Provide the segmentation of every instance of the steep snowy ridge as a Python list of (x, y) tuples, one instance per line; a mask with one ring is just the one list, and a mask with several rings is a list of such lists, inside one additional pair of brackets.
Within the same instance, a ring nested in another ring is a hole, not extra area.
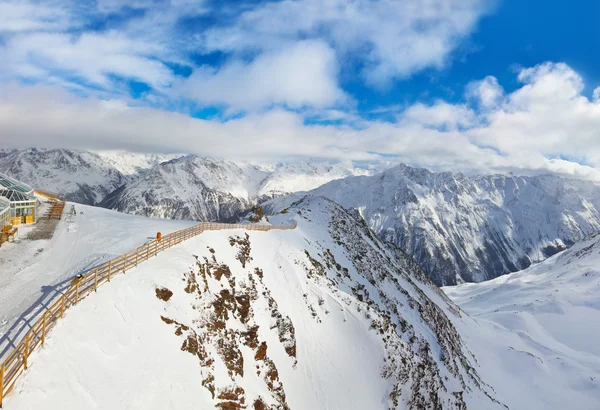
[[(351, 177), (331, 182), (316, 189), (311, 193), (325, 196), (348, 208), (356, 208), (379, 236), (405, 250), (421, 265), (438, 285), (453, 284), (462, 281), (482, 281), (525, 268), (533, 262), (540, 261), (590, 235), (600, 231), (600, 187), (592, 182), (564, 179), (556, 176), (521, 177), (496, 175), (472, 177), (450, 173), (437, 173), (401, 165), (373, 176)], [(283, 207), (275, 201), (268, 208), (276, 209)]]
[(100, 202), (106, 195), (122, 185), (125, 181), (124, 175), (119, 170), (95, 153), (63, 149), (34, 149), (5, 151), (6, 156), (0, 155), (0, 172), (13, 176), (37, 188), (60, 193), (68, 200), (88, 204), (94, 204)]
[(43, 402), (46, 409), (118, 408), (151, 409), (213, 408), (232, 409), (407, 409), (411, 408), (478, 409), (504, 409), (493, 389), (478, 374), (480, 367), (451, 321), (463, 321), (457, 308), (423, 276), (409, 258), (375, 238), (360, 217), (323, 198), (308, 197), (271, 219), (275, 224), (293, 217), (299, 226), (291, 231), (245, 232), (241, 230), (206, 232), (117, 277), (77, 306), (58, 324), (44, 347), (31, 357), (31, 367), (6, 402), (13, 409), (27, 409)]

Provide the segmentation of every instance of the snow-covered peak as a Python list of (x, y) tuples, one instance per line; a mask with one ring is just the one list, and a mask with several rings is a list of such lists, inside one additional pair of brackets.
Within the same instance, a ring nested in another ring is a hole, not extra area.
[(337, 163), (322, 163), (298, 162), (290, 164), (281, 164), (273, 169), (269, 176), (261, 184), (258, 193), (259, 196), (265, 195), (270, 196), (303, 191), (308, 191), (333, 180), (341, 179), (349, 176), (366, 175), (372, 174), (370, 171), (355, 167), (351, 164)]
[(16, 178), (38, 189), (42, 189), (59, 193), (71, 200), (86, 203), (97, 203), (106, 195), (121, 185), (124, 181), (123, 174), (114, 166), (105, 162), (103, 158), (93, 152), (62, 149), (39, 149), (33, 148), (25, 150), (13, 150), (0, 157), (0, 171)]
[(357, 209), (369, 224), (382, 238), (392, 241), (413, 256), (438, 284), (452, 284), (463, 281), (480, 281), (528, 267), (531, 263), (540, 261), (590, 234), (600, 231), (600, 186), (592, 182), (566, 179), (550, 175), (526, 177), (495, 175), (469, 177), (448, 172), (441, 173), (400, 165), (373, 176), (351, 177), (330, 182), (316, 189), (312, 193), (330, 198), (346, 207)]
[(108, 163), (112, 165), (125, 176), (134, 176), (159, 164), (166, 161), (183, 156), (182, 154), (154, 154), (136, 153), (120, 151), (97, 151), (96, 153)]

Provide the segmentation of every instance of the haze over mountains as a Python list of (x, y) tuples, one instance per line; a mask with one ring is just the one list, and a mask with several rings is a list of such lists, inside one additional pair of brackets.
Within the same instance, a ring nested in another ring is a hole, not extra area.
[(460, 173), (434, 173), (427, 170), (400, 165), (377, 174), (342, 163), (301, 162), (284, 165), (262, 164), (194, 156), (167, 156), (140, 154), (82, 152), (63, 149), (5, 150), (0, 157), (0, 170), (32, 184), (62, 193), (67, 199), (83, 203), (94, 204), (132, 214), (162, 218), (217, 221), (232, 221), (257, 204), (263, 202), (267, 212), (277, 212), (303, 196), (304, 191), (331, 199), (345, 207), (358, 210), (369, 226), (383, 239), (391, 242), (411, 255), (437, 285), (449, 285), (464, 282), (478, 282), (522, 269), (542, 260), (586, 237), (600, 231), (600, 189), (597, 183), (548, 175), (528, 177), (494, 175), (482, 176), (466, 176)]

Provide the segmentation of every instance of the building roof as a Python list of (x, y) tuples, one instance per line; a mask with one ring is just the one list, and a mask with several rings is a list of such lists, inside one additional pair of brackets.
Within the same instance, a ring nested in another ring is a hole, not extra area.
[(0, 197), (3, 197), (11, 202), (27, 202), (36, 201), (36, 196), (26, 193), (19, 192), (15, 190), (9, 189), (5, 189), (0, 186)]
[(9, 190), (14, 191), (18, 193), (25, 194), (33, 194), (33, 188), (19, 181), (4, 174), (0, 173), (0, 190)]

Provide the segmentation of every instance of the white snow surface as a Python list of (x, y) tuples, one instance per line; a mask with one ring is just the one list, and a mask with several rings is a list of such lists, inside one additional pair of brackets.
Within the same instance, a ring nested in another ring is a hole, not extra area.
[[(510, 408), (525, 409), (597, 409), (600, 402), (600, 348), (598, 342), (600, 335), (600, 235), (578, 243), (567, 250), (527, 269), (485, 282), (443, 288), (446, 294), (470, 315), (476, 327), (472, 329), (457, 327), (479, 360), (484, 377), (500, 393), (502, 389), (513, 394), (506, 401)], [(527, 382), (505, 376), (508, 371), (522, 375)]]
[(313, 163), (303, 162), (277, 166), (272, 168), (246, 162), (190, 155), (159, 164), (146, 172), (136, 180), (106, 197), (102, 206), (128, 213), (156, 217), (179, 219), (230, 221), (265, 198), (282, 195), (291, 192), (310, 190), (332, 180), (367, 172), (346, 164)]
[(332, 163), (320, 161), (299, 161), (287, 164), (251, 162), (238, 159), (213, 158), (194, 155), (136, 153), (117, 151), (82, 151), (67, 149), (32, 149), (19, 150), (0, 150), (0, 171), (28, 183), (38, 189), (54, 191), (70, 201), (101, 206), (136, 215), (176, 219), (215, 220), (228, 221), (266, 198), (294, 192), (311, 190), (327, 182), (353, 175), (364, 175), (372, 173), (356, 167), (351, 163)]
[(42, 306), (60, 295), (60, 291), (69, 286), (71, 278), (112, 258), (136, 248), (155, 236), (157, 232), (167, 233), (193, 225), (193, 222), (152, 219), (127, 215), (101, 208), (77, 204), (75, 206), (78, 215), (74, 217), (66, 217), (73, 204), (67, 202), (63, 218), (58, 224), (52, 240), (30, 240), (24, 239), (31, 230), (36, 229), (36, 225), (19, 226), (19, 237), (14, 243), (6, 242), (0, 248), (0, 351), (5, 350), (11, 341), (19, 340), (27, 329), (27, 323), (39, 313)]
[(309, 191), (333, 180), (341, 179), (349, 176), (368, 175), (372, 174), (369, 170), (358, 168), (351, 165), (353, 164), (337, 163), (313, 163), (304, 161), (290, 164), (285, 164), (274, 167), (266, 179), (261, 182), (258, 192), (258, 196), (265, 195), (269, 196), (289, 193)]

